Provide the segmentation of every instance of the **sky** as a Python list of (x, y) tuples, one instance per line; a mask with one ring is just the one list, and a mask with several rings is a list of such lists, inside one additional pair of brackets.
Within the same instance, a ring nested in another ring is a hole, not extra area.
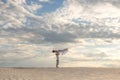
[(120, 66), (120, 4), (119, 6), (120, 2), (119, 0), (0, 0), (0, 67), (55, 67), (55, 63), (56, 59), (55, 55), (51, 52), (54, 49), (60, 49), (69, 48), (68, 52), (64, 55), (60, 55), (60, 67), (108, 67), (119, 68)]

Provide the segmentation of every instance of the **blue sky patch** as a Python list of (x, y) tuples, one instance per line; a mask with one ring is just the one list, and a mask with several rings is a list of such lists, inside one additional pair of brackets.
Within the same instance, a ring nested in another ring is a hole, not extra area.
[(43, 5), (42, 9), (39, 9), (38, 11), (38, 15), (40, 15), (46, 13), (52, 12), (56, 10), (57, 9), (62, 6), (63, 2), (63, 0), (54, 0), (54, 2), (50, 3), (40, 3)]
[(26, 0), (26, 2), (28, 5), (35, 4), (42, 5), (42, 8), (38, 9), (36, 15), (43, 15), (45, 13), (49, 13), (54, 11), (60, 7), (62, 6), (64, 0), (52, 0), (52, 2), (42, 2), (38, 0)]
[(2, 0), (2, 2), (6, 3), (8, 1), (6, 0)]

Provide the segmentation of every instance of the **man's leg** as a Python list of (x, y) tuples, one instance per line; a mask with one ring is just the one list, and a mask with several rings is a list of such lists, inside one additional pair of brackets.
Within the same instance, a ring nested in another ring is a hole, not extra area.
[(56, 68), (58, 68), (59, 62), (59, 60), (56, 60)]

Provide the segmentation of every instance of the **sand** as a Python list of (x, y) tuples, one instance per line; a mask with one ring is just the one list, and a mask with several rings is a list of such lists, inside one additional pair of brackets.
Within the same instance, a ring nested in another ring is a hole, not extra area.
[(57, 68), (59, 69), (53, 68), (0, 68), (0, 80), (120, 80), (120, 69), (108, 68)]

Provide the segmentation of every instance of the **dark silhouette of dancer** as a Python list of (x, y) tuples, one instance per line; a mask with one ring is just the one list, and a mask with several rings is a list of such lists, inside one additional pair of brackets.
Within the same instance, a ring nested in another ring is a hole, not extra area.
[(59, 63), (59, 55), (60, 55), (59, 51), (55, 50), (51, 51), (54, 53), (55, 53), (56, 57), (56, 68), (59, 68), (59, 65), (58, 67)]
[(59, 56), (61, 52), (62, 55), (68, 51), (68, 48), (61, 50), (52, 50), (53, 54), (54, 52), (56, 56), (56, 68), (59, 68)]

